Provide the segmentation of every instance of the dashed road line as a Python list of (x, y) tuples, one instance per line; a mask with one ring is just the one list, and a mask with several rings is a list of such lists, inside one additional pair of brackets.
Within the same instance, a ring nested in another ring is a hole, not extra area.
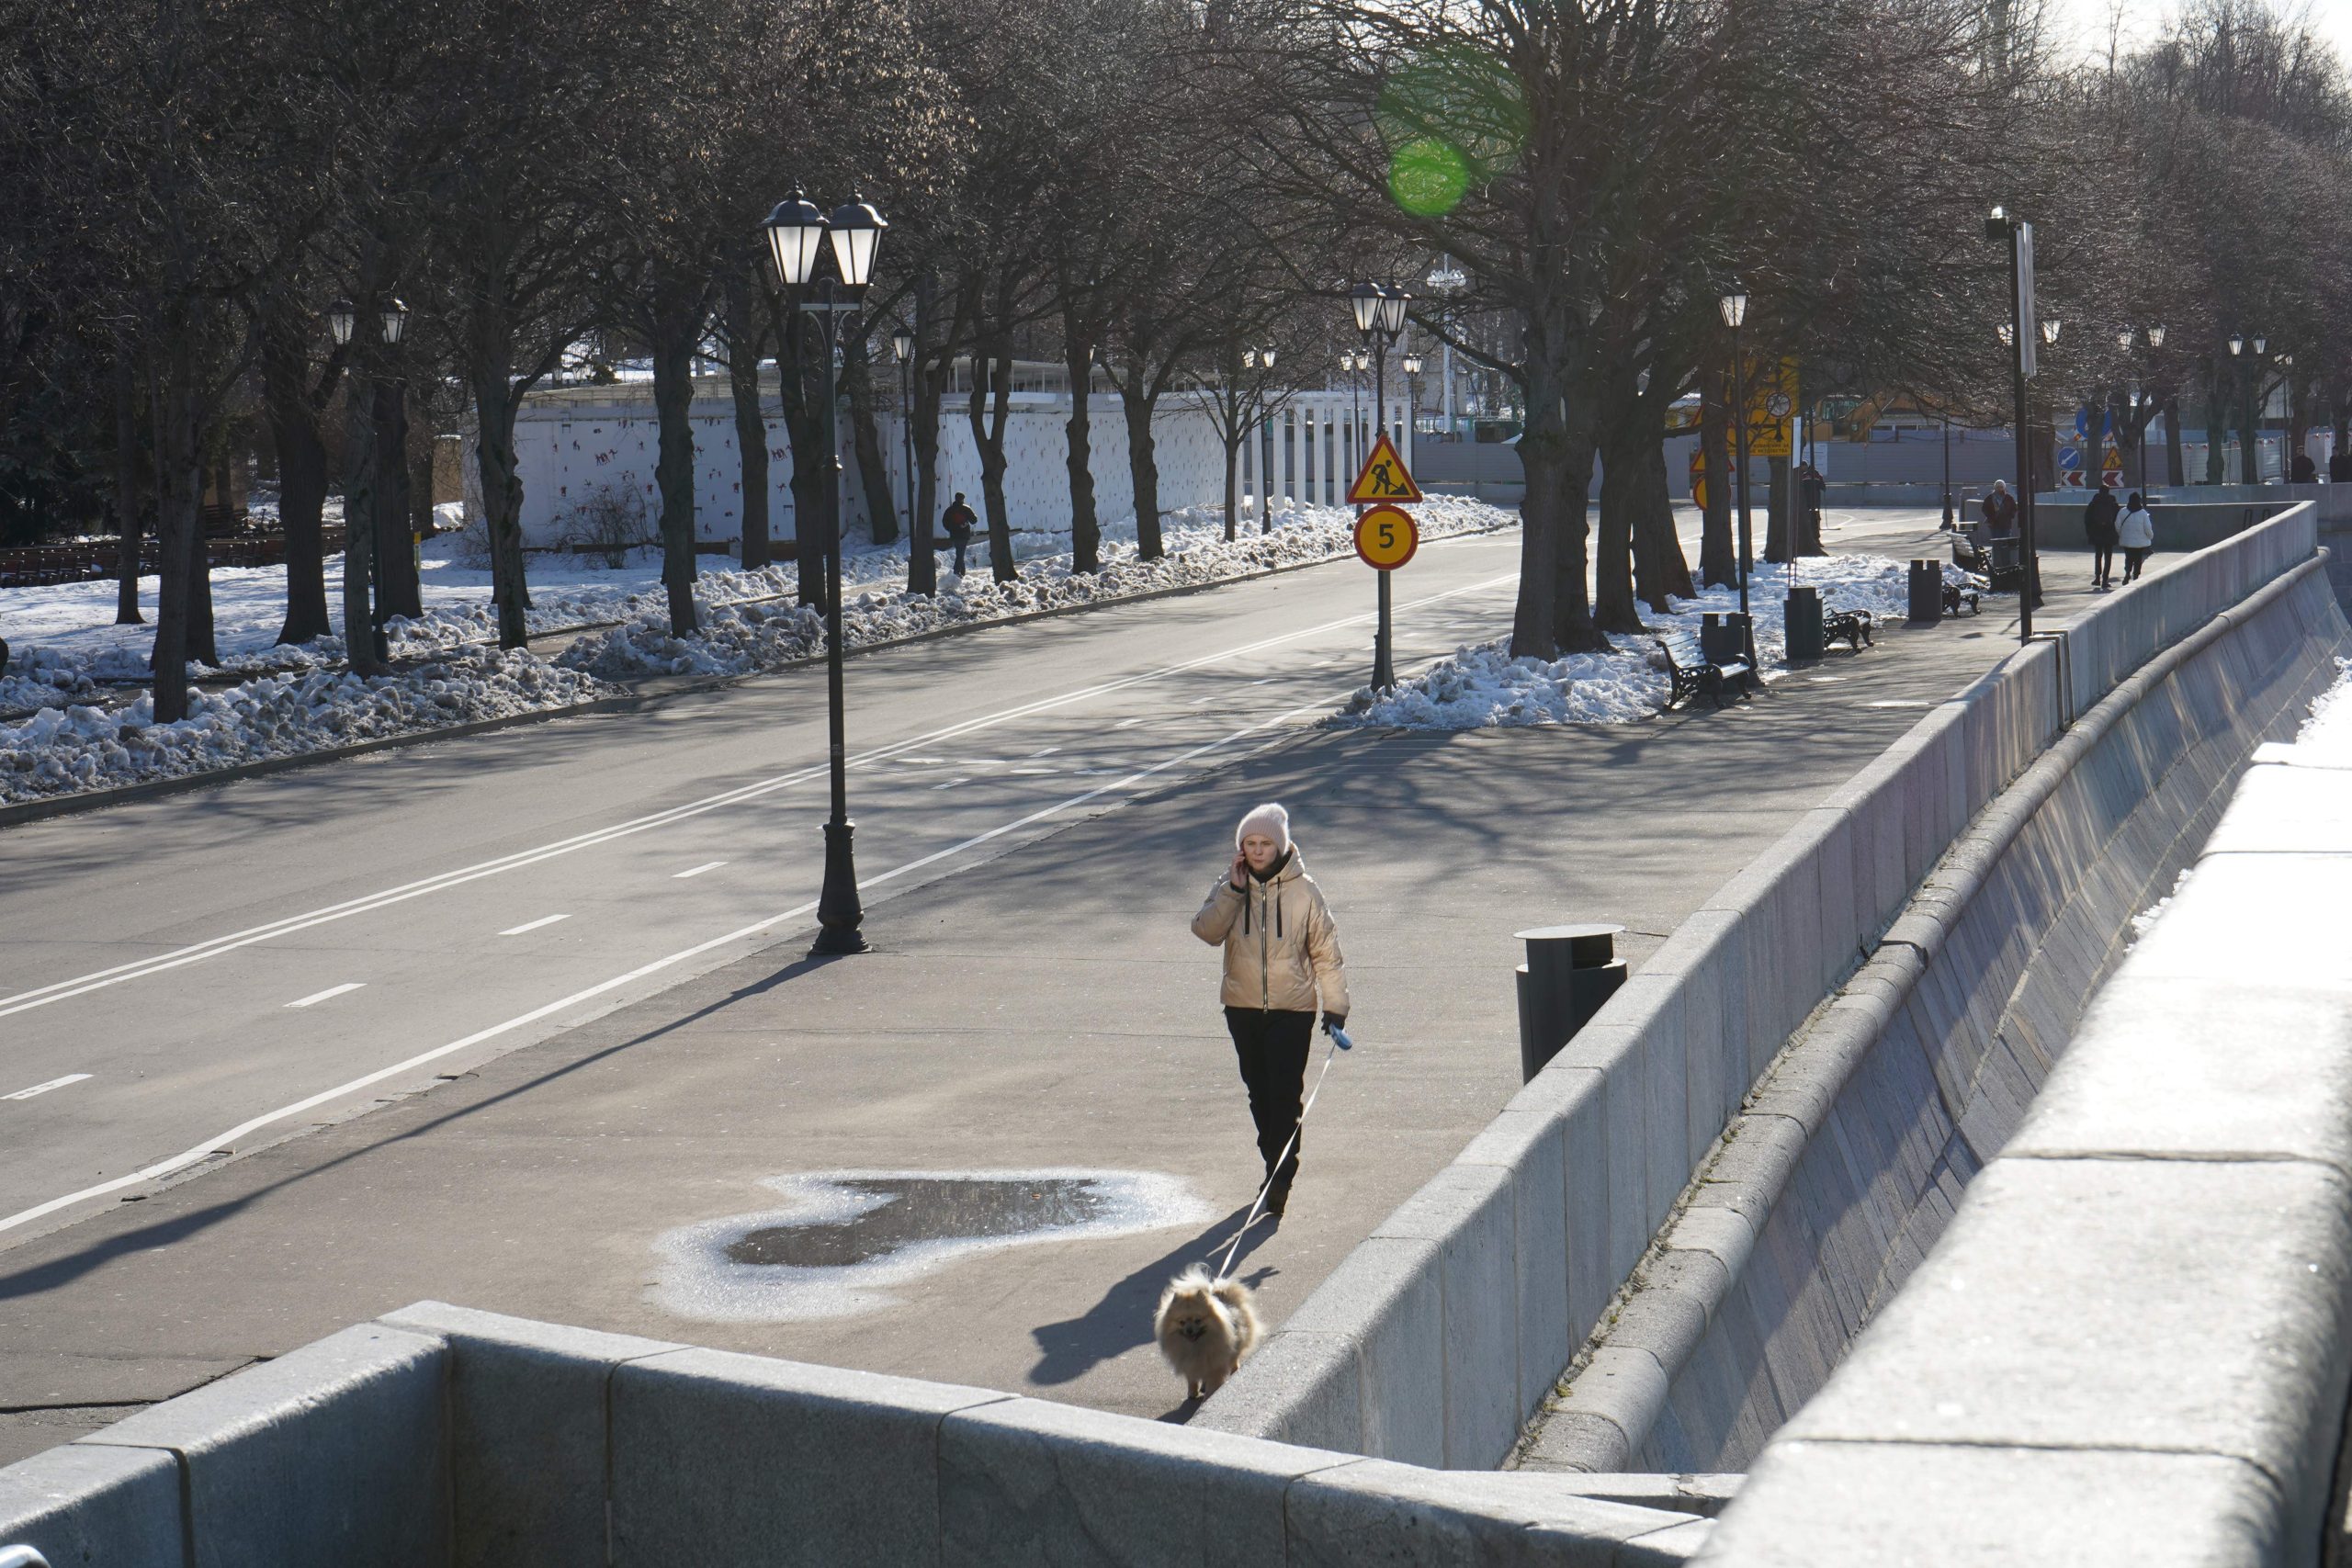
[(704, 863), (675, 874), (672, 879), (685, 879), (695, 877), (727, 865), (729, 862), (722, 860)]
[(284, 1004), (288, 1009), (306, 1009), (320, 1003), (364, 987), (365, 982), (347, 982)]
[(62, 1088), (90, 1079), (94, 1076), (86, 1073), (78, 1073), (57, 1077), (6, 1095), (0, 1095), (0, 1100), (27, 1100)]
[(570, 918), (568, 914), (560, 913), (543, 917), (498, 932), (501, 936), (515, 936), (537, 930)]

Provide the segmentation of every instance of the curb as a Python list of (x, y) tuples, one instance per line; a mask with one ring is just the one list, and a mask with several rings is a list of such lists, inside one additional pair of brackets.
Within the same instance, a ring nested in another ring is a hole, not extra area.
[[(615, 695), (581, 703), (409, 732), (189, 773), (0, 806), (0, 829), (334, 761), (378, 751), (479, 735), (545, 721), (642, 709), (682, 696), (725, 688), (821, 664), (826, 657), (820, 652), (745, 673), (693, 677), (654, 676)], [(1351, 556), (1335, 555), (1216, 580), (945, 626), (845, 649), (844, 660), (950, 637), (1114, 607), (1188, 595), (1346, 561)], [(1520, 525), (1515, 521), (1440, 536), (1451, 540), (1498, 533)], [(612, 622), (541, 635), (572, 636), (625, 623)], [(779, 602), (790, 594), (727, 602), (728, 605)]]

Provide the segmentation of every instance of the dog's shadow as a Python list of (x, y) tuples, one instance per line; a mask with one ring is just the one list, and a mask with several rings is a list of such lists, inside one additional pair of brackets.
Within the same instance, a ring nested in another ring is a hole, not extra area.
[[(1246, 1205), (1114, 1283), (1097, 1303), (1080, 1317), (1040, 1325), (1032, 1332), (1041, 1355), (1028, 1380), (1042, 1386), (1065, 1383), (1125, 1351), (1152, 1343), (1152, 1320), (1162, 1291), (1172, 1277), (1193, 1263), (1215, 1263), (1250, 1211)], [(1277, 1223), (1261, 1214), (1238, 1245), (1232, 1262), (1237, 1267), (1275, 1233)], [(1271, 1267), (1238, 1275), (1253, 1289), (1279, 1271)], [(1162, 1419), (1179, 1420), (1188, 1417), (1198, 1402), (1188, 1399)]]

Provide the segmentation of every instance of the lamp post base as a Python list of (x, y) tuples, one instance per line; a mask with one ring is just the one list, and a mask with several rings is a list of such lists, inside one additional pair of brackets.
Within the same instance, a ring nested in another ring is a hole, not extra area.
[(863, 916), (853, 854), (854, 824), (847, 821), (827, 822), (824, 827), (826, 866), (818, 911), (821, 928), (809, 951), (812, 956), (841, 955), (868, 951), (860, 929)]

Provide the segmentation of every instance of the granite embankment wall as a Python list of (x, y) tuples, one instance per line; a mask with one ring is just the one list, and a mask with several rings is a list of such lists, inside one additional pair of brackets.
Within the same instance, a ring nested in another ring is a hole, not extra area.
[[(1687, 1238), (1641, 1282), (1657, 1290), (1675, 1269), (1733, 1274), (1752, 1252), (1784, 1170), (1758, 1170), (1746, 1195), (1729, 1180), (1684, 1197), (1732, 1118), (1801, 1025), (1867, 961), (1969, 823), (2042, 754), (2067, 724), (2156, 655), (2314, 557), (2314, 511), (2304, 504), (2177, 563), (2173, 570), (2106, 601), (2063, 640), (2026, 647), (1928, 716), (1688, 919), (1567, 1048), (1454, 1160), (1351, 1254), (1195, 1419), (1195, 1426), (1435, 1466), (1486, 1468), (1503, 1463), (1671, 1215), (1689, 1209)], [(1713, 1325), (1684, 1315), (1675, 1342), (1637, 1348), (1657, 1370), (1643, 1397), (1656, 1409), (1693, 1337)], [(1747, 1379), (1769, 1380), (1753, 1343), (1738, 1347)], [(1823, 1334), (1836, 1343), (1861, 1325), (1856, 1314)]]
[[(549, 1325), (427, 1303), (350, 1329), (0, 1471), (0, 1546), (33, 1545), (53, 1563), (138, 1568), (247, 1563), (261, 1568), (921, 1568), (921, 1564), (1214, 1563), (1240, 1568), (1344, 1568), (1374, 1561), (1408, 1567), (1670, 1568), (1702, 1543), (1722, 1498), (1701, 1488), (1572, 1487), (1549, 1477), (1449, 1473), (1212, 1433), (989, 1392)], [(1664, 1502), (1653, 1508), (1590, 1494), (1612, 1490)]]
[(2346, 1551), (2345, 1413), (2352, 1366), (2352, 768), (2299, 745), (2261, 747), (2183, 887), (2101, 989), (2026, 1122), (1971, 1186), (1950, 1230), (1815, 1398), (1769, 1443), (1702, 1560), (1746, 1568), (2009, 1568), (2016, 1563), (2132, 1563), (2136, 1568), (2341, 1562)]
[(1949, 1225), (1962, 1194), (2011, 1139), (2075, 1035), (2084, 1006), (2129, 946), (2132, 917), (2160, 901), (2204, 843), (2256, 746), (2292, 733), (2352, 639), (2317, 560), (2292, 570), (2145, 664), (2083, 716), (1966, 829), (1866, 963), (1798, 1035), (1736, 1119), (1542, 1425), (1527, 1462), (1590, 1470), (1740, 1470), (1814, 1393)]

